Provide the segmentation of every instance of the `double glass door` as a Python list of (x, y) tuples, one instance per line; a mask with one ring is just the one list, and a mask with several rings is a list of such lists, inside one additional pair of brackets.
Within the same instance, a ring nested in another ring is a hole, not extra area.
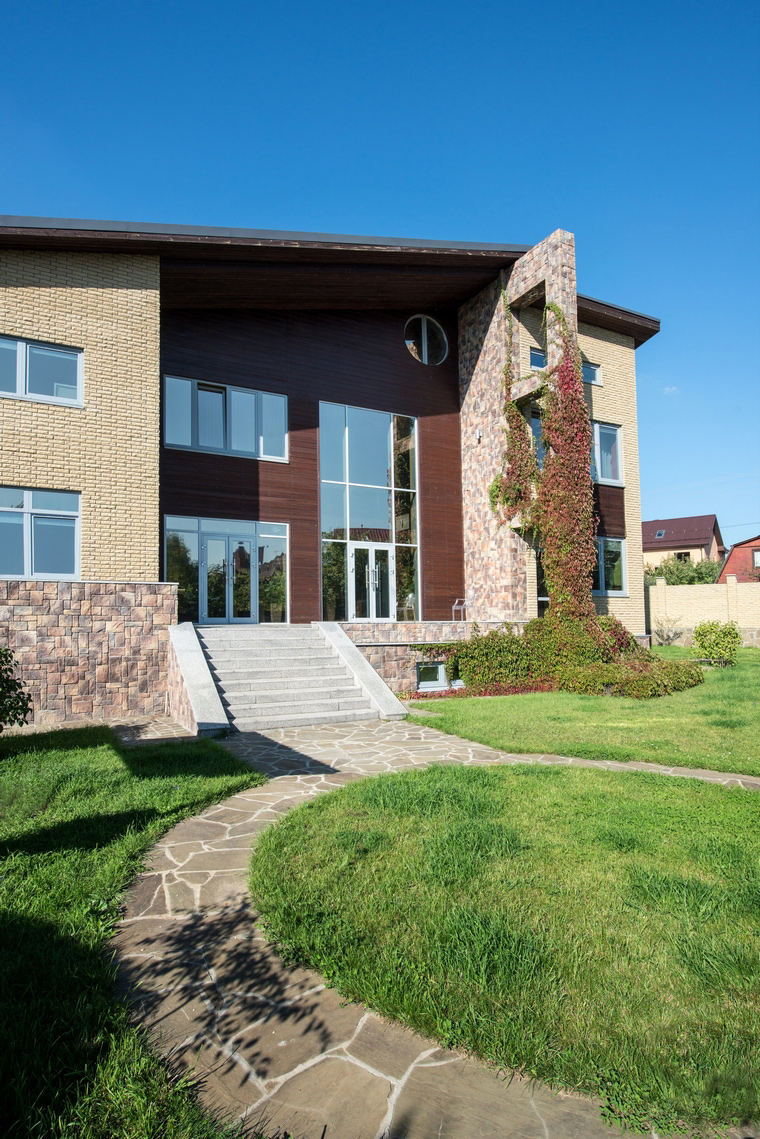
[(257, 548), (250, 538), (239, 538), (232, 535), (219, 535), (203, 534), (201, 542), (200, 594), (200, 619), (203, 624), (247, 622), (252, 623), (257, 621), (256, 603), (257, 593), (254, 589), (256, 577), (252, 571), (257, 568), (252, 565), (252, 553)]
[(370, 620), (374, 621), (395, 620), (395, 559), (393, 546), (384, 544), (351, 542), (349, 546), (349, 620)]

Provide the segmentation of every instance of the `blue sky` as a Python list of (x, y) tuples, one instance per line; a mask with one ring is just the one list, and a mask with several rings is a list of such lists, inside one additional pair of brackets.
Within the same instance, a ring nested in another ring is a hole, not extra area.
[(0, 209), (2, 213), (531, 243), (560, 226), (576, 233), (579, 291), (660, 317), (663, 331), (637, 353), (642, 502), (644, 518), (716, 512), (727, 544), (760, 533), (760, 367), (759, 362), (760, 4), (639, 0), (637, 5), (461, 3), (266, 3), (131, 2), (58, 4), (7, 0), (3, 6), (3, 65), (0, 69)]

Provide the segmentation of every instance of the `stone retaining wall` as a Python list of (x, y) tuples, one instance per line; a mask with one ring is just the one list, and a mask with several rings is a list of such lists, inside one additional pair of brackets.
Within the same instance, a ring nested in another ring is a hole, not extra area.
[(169, 626), (177, 621), (177, 585), (168, 583), (129, 583), (62, 581), (0, 581), (0, 644), (13, 650), (20, 673), (32, 696), (34, 724), (47, 724), (76, 719), (108, 719), (133, 715), (161, 714), (166, 711), (169, 675), (168, 662)]
[[(421, 653), (411, 651), (409, 646), (415, 644), (434, 644), (448, 641), (470, 639), (475, 622), (407, 622), (383, 624), (362, 622), (342, 623), (341, 627), (394, 693), (417, 692), (416, 664), (424, 659)], [(504, 621), (486, 621), (477, 623), (481, 633), (504, 628)], [(518, 632), (526, 621), (509, 622), (509, 627)]]

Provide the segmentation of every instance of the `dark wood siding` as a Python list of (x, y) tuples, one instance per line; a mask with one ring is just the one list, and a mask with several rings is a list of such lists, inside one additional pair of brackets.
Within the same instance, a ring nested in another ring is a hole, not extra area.
[(626, 538), (624, 502), (624, 488), (598, 484), (594, 485), (594, 506), (598, 521), (598, 532), (600, 536), (620, 538)]
[(417, 417), (419, 422), (419, 486), (422, 617), (430, 620), (450, 618), (453, 600), (464, 593), (456, 324), (455, 313), (435, 313), (450, 338), (450, 357), (437, 368), (418, 364), (404, 347), (404, 323), (411, 313), (249, 312), (178, 310), (165, 312), (162, 319), (162, 372), (284, 394), (288, 396), (290, 462), (285, 464), (161, 448), (161, 513), (290, 523), (291, 531), (291, 621), (304, 622), (321, 618), (318, 441), (319, 400), (325, 400)]

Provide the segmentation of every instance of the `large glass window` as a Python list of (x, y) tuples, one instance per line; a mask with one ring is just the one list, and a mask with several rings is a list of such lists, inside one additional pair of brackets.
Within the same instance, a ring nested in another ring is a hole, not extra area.
[(32, 400), (65, 404), (80, 403), (82, 399), (83, 354), (81, 350), (61, 347), (2, 337), (0, 341), (0, 395)]
[(166, 446), (276, 460), (287, 460), (287, 398), (280, 395), (224, 385), (219, 385), (167, 375), (164, 379), (164, 442)]
[(346, 593), (349, 543), (355, 542), (395, 545), (396, 619), (414, 620), (418, 612), (418, 546), (416, 440), (416, 418), (327, 403), (320, 403), (320, 442), (323, 611), (325, 620), (345, 621), (348, 610)]
[(592, 592), (606, 594), (625, 594), (626, 590), (625, 557), (625, 541), (621, 539), (615, 539), (603, 537), (597, 539), (597, 564), (594, 571), (592, 586)]
[(80, 494), (76, 492), (51, 491), (2, 486), (0, 490), (0, 576), (56, 579), (77, 577), (78, 570)]

